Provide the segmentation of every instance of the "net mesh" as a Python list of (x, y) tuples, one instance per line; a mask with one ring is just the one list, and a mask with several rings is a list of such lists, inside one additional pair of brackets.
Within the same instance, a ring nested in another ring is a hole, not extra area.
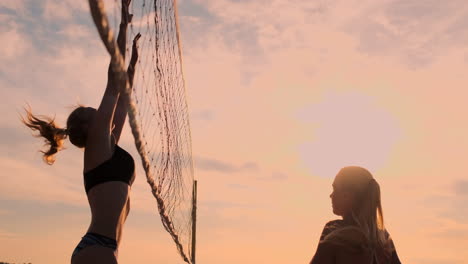
[[(191, 137), (180, 46), (176, 4), (175, 0), (132, 0), (130, 10), (133, 15), (127, 46), (131, 47), (131, 41), (138, 32), (142, 35), (139, 42), (139, 58), (136, 69), (130, 105), (129, 117), (137, 148), (141, 156), (147, 179), (158, 206), (158, 211), (164, 227), (173, 239), (180, 254), (185, 262), (192, 263), (192, 233), (193, 182), (194, 178), (191, 144)], [(105, 44), (112, 56), (121, 56), (113, 43)], [(102, 34), (99, 23), (107, 23), (92, 15), (104, 42), (110, 38)], [(118, 14), (120, 9), (120, 1), (116, 1), (113, 14)], [(93, 13), (93, 2), (103, 5), (101, 0), (89, 0)], [(117, 65), (122, 61), (113, 58)], [(128, 47), (126, 52), (132, 52)]]
[(192, 224), (191, 220), (192, 202), (193, 174), (190, 128), (181, 55), (178, 29), (176, 5), (175, 0), (159, 0), (155, 1), (133, 0), (132, 5), (133, 19), (130, 29), (131, 34), (142, 33), (139, 50), (140, 56), (135, 77), (133, 89), (133, 97), (138, 110), (138, 118), (141, 123), (142, 136), (153, 173), (148, 177), (153, 177), (156, 185), (151, 187), (157, 192), (161, 199), (159, 206), (163, 225), (173, 238), (176, 243), (183, 258), (190, 259), (191, 243)]

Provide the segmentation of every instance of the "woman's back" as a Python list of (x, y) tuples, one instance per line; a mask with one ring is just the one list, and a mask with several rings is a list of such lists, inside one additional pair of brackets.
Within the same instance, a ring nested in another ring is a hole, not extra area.
[(400, 264), (391, 238), (385, 228), (381, 200), (380, 187), (378, 183), (372, 175), (367, 169), (357, 166), (348, 166), (341, 169), (335, 177), (332, 186), (334, 191), (330, 194), (332, 209), (334, 214), (342, 217), (343, 220), (337, 220), (328, 222), (324, 227), (317, 250), (310, 264), (349, 263), (378, 264)]
[(321, 235), (319, 245), (316, 253), (310, 264), (348, 264), (352, 263), (375, 264), (400, 264), (400, 263), (391, 239), (387, 231), (384, 230), (388, 243), (385, 247), (380, 245), (374, 248), (374, 255), (366, 246), (366, 242), (365, 238), (352, 223), (347, 222), (343, 220), (335, 220), (327, 223), (324, 228)]

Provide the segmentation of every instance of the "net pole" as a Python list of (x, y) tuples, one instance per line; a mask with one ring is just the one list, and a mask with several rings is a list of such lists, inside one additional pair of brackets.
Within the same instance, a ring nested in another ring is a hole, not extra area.
[(192, 250), (191, 260), (192, 264), (195, 264), (196, 256), (195, 251), (196, 253), (196, 221), (197, 201), (197, 180), (194, 180), (193, 189), (193, 197), (192, 216), (192, 247), (191, 252)]

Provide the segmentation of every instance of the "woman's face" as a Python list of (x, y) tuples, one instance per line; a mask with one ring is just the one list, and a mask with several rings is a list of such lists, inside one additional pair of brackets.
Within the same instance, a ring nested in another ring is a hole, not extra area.
[(339, 177), (336, 177), (334, 182), (333, 183), (332, 188), (333, 186), (333, 191), (330, 195), (330, 196), (332, 203), (333, 212), (334, 214), (339, 216), (343, 216), (351, 212), (352, 207), (353, 197), (352, 193), (339, 181)]

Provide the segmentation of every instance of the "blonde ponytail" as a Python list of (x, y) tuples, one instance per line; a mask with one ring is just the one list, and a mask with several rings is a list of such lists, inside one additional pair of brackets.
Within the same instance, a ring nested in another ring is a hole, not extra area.
[(26, 113), (26, 117), (22, 117), (22, 122), (28, 127), (34, 131), (38, 131), (40, 133), (34, 136), (41, 137), (45, 138), (46, 145), (49, 145), (49, 149), (46, 151), (40, 151), (44, 154), (43, 159), (48, 165), (52, 165), (55, 161), (55, 154), (62, 149), (63, 140), (67, 137), (68, 133), (67, 129), (57, 127), (53, 118), (43, 117), (43, 120), (32, 114), (31, 109), (29, 108), (25, 108)]
[(366, 169), (354, 166), (342, 168), (339, 174), (344, 183), (348, 189), (355, 193), (355, 201), (349, 217), (353, 224), (338, 227), (324, 238), (323, 242), (339, 245), (351, 251), (363, 251), (369, 253), (372, 258), (377, 257), (379, 251), (388, 257), (391, 253), (392, 249), (391, 239), (385, 229), (381, 199), (380, 187), (378, 183)]

